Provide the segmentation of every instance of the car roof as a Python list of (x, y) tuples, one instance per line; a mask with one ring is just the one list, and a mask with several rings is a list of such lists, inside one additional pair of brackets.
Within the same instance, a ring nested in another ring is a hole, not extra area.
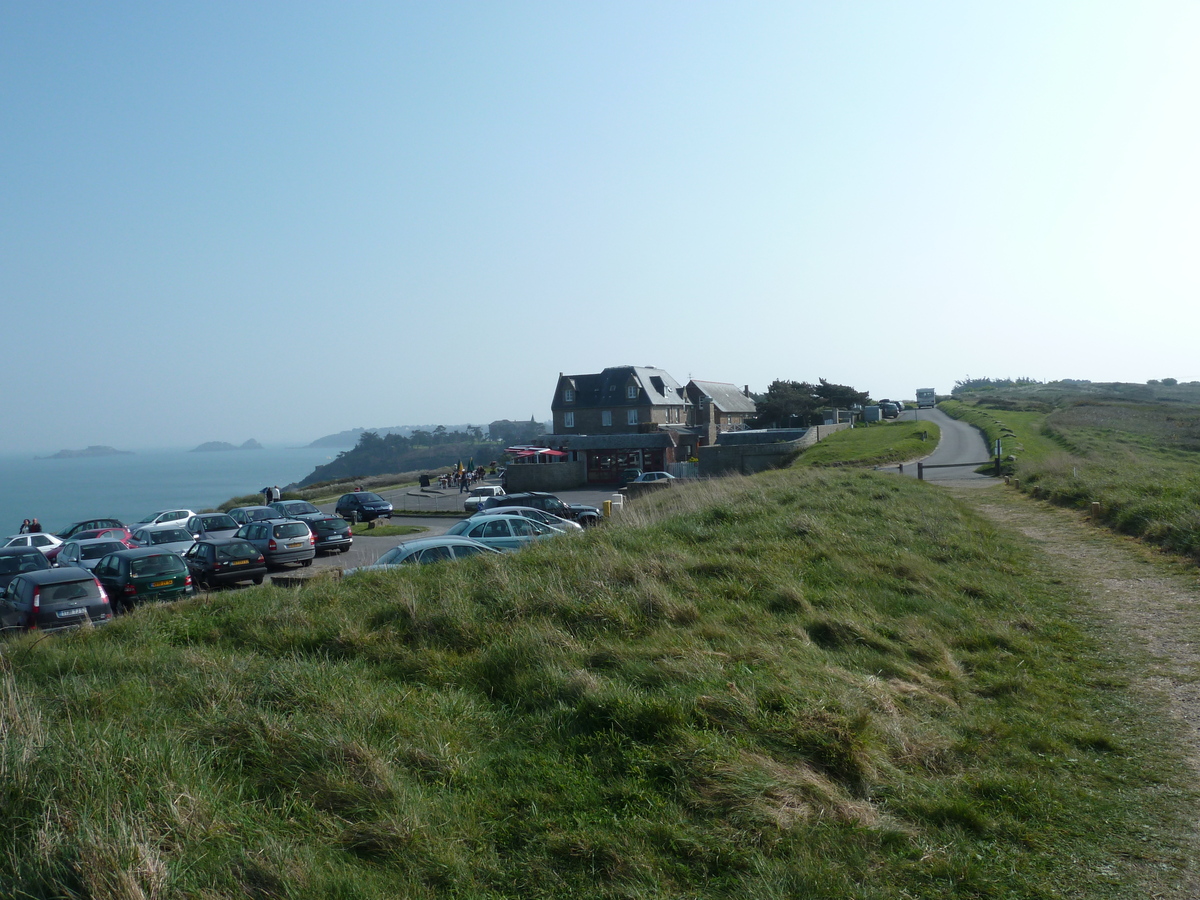
[(35, 547), (26, 545), (22, 546), (18, 546), (0, 547), (0, 556), (7, 556), (28, 555), (34, 553), (41, 554), (41, 551)]
[(196, 545), (205, 544), (212, 545), (217, 547), (235, 544), (248, 544), (253, 547), (254, 545), (249, 541), (243, 538), (231, 537), (226, 538), (204, 538), (195, 542)]
[(273, 507), (266, 505), (254, 505), (250, 506), (244, 506), (232, 508), (229, 510), (227, 514), (237, 511), (260, 510), (269, 510), (273, 512), (276, 512)]
[(443, 535), (411, 540), (397, 545), (406, 549), (415, 550), (423, 549), (431, 546), (464, 545), (476, 546), (479, 542), (474, 539), (453, 535)]
[(97, 538), (90, 538), (78, 540), (70, 539), (67, 543), (74, 543), (81, 547), (88, 547), (100, 544), (113, 544), (111, 543), (121, 544), (120, 540), (116, 538), (106, 537), (99, 537)]
[(143, 531), (153, 533), (172, 530), (187, 530), (184, 526), (184, 520), (175, 520), (177, 521), (153, 524), (144, 524), (137, 528), (136, 531)]
[(39, 585), (86, 580), (94, 580), (94, 575), (84, 567), (60, 567), (42, 570), (38, 570), (20, 574), (16, 577), (25, 578)]
[(133, 559), (150, 557), (155, 556), (178, 555), (171, 551), (147, 547), (145, 548), (135, 548), (118, 551), (108, 555), (119, 557), (123, 559)]

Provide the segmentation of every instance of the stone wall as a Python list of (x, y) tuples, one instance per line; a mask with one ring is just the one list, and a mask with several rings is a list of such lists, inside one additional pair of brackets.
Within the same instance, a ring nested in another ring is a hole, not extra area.
[(519, 464), (507, 466), (505, 474), (506, 492), (542, 491), (552, 493), (556, 491), (586, 486), (586, 465), (583, 460), (536, 464)]
[(849, 424), (813, 426), (798, 439), (765, 443), (716, 444), (698, 449), (701, 478), (730, 473), (751, 474), (784, 465), (789, 457), (814, 444), (831, 433), (851, 427)]

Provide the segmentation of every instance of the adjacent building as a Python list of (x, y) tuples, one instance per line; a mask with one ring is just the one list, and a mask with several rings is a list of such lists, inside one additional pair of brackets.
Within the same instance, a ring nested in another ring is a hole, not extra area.
[(545, 446), (564, 451), (563, 462), (575, 465), (578, 483), (617, 483), (627, 469), (666, 470), (675, 464), (695, 459), (701, 446), (714, 442), (719, 432), (742, 429), (747, 419), (756, 413), (749, 391), (728, 383), (693, 381), (682, 387), (669, 373), (656, 367), (615, 366), (598, 373), (559, 376), (552, 403), (553, 431), (539, 441)]

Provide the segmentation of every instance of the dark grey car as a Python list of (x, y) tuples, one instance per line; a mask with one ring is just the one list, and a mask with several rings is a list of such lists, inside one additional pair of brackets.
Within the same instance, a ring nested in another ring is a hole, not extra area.
[(107, 623), (112, 617), (112, 609), (107, 595), (96, 578), (86, 569), (75, 567), (63, 567), (17, 574), (0, 597), (0, 627), (7, 631), (36, 629), (49, 632), (78, 627), (89, 623), (95, 625)]
[(252, 522), (241, 527), (235, 536), (252, 544), (262, 553), (268, 567), (279, 567), (291, 563), (299, 563), (304, 566), (310, 566), (315, 555), (315, 538), (308, 524), (300, 520), (277, 518)]
[(0, 590), (6, 587), (18, 574), (52, 569), (51, 563), (40, 550), (29, 547), (6, 547), (0, 549)]

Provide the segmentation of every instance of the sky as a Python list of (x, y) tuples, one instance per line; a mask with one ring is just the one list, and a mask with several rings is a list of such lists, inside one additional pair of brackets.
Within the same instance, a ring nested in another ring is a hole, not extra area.
[(546, 3), (0, 2), (0, 292), (6, 413), (0, 451), (23, 453), (104, 444), (131, 449), (224, 441), (301, 442), (352, 427), (548, 418), (557, 377), (619, 365), (660, 366), (676, 378), (731, 382), (761, 393), (774, 379), (838, 382), (880, 396), (912, 398), (918, 386), (947, 392), (964, 377), (1200, 380), (1200, 31), (1200, 4), (1189, 2), (668, 2)]

